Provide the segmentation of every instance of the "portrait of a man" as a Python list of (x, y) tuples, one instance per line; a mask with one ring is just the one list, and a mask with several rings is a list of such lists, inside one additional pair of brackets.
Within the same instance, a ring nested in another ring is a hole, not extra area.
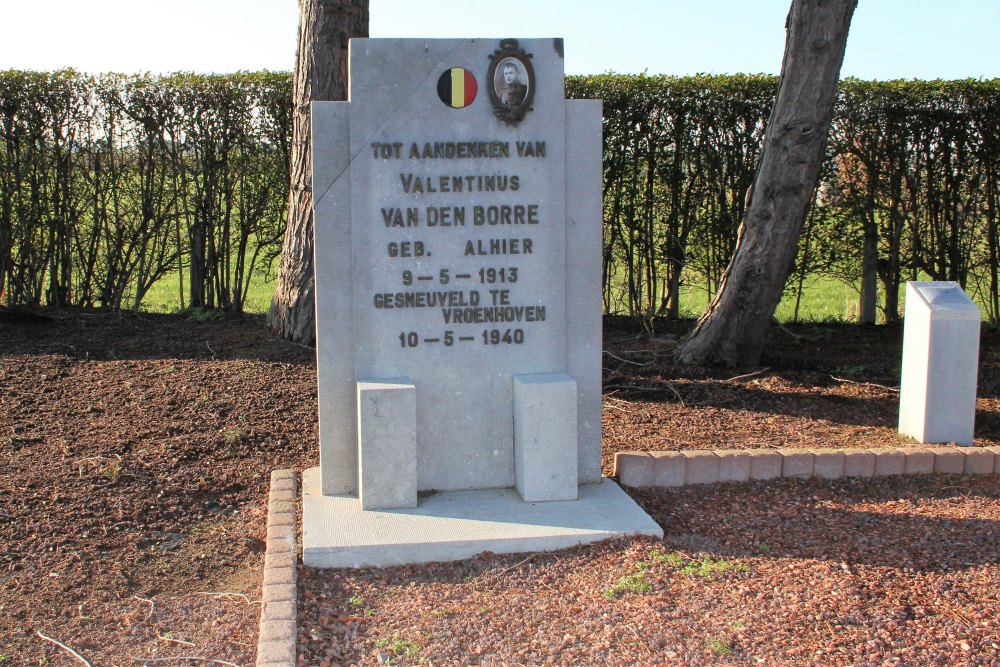
[(516, 59), (510, 58), (503, 61), (498, 69), (499, 76), (496, 85), (497, 96), (502, 104), (508, 106), (516, 106), (522, 104), (526, 98), (528, 87), (522, 80), (521, 66)]
[(483, 86), (488, 92), (494, 115), (502, 122), (510, 126), (517, 126), (533, 108), (533, 103), (536, 92), (536, 81), (531, 59), (532, 55), (524, 51), (515, 39), (505, 39), (500, 41), (500, 46), (489, 58), (490, 63)]

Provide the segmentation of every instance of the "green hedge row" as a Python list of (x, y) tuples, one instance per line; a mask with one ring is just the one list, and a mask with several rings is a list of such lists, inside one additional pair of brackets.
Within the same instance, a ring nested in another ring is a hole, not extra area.
[[(803, 231), (799, 255), (788, 288), (801, 290), (807, 276), (829, 274), (881, 294), (879, 306), (886, 320), (898, 319), (900, 282), (920, 276), (957, 281), (977, 296), (994, 322), (1000, 312), (997, 221), (1000, 200), (1000, 80), (866, 82), (850, 79), (842, 81), (821, 181)], [(605, 161), (605, 309), (640, 315), (676, 313), (680, 286), (699, 283), (713, 293), (733, 249), (777, 85), (776, 76), (628, 76), (608, 75), (567, 78), (569, 96), (604, 99)]]
[[(150, 285), (169, 272), (181, 271), (181, 304), (241, 309), (252, 272), (268, 267), (281, 246), (287, 196), (292, 78), (286, 73), (244, 73), (220, 76), (173, 75), (162, 77), (0, 71), (0, 302), (11, 304), (69, 304), (137, 309)], [(901, 281), (917, 276), (959, 281), (983, 303), (991, 320), (1000, 314), (998, 214), (1000, 202), (1000, 80), (868, 82), (844, 80), (820, 183), (807, 219), (789, 289), (800, 289), (807, 276), (833, 275), (882, 295), (879, 306), (888, 320), (898, 317), (896, 298)], [(677, 314), (681, 290), (694, 286), (714, 293), (733, 248), (777, 85), (776, 77), (761, 75), (669, 77), (608, 75), (566, 78), (568, 97), (604, 99), (604, 295), (606, 311), (636, 315)]]
[(221, 76), (175, 75), (163, 77), (110, 75), (94, 77), (67, 71), (48, 73), (9, 71), (0, 74), (0, 292), (5, 303), (98, 306), (114, 309), (138, 308), (151, 285), (166, 275), (181, 270), (180, 301), (183, 306), (241, 308), (254, 270), (271, 266), (271, 258), (279, 252), (285, 223), (289, 160), (291, 80), (286, 73), (249, 73)]

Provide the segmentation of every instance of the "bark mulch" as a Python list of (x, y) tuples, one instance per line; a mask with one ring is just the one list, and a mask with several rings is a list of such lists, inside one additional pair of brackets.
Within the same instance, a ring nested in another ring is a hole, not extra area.
[[(634, 493), (666, 530), (666, 540), (625, 540), (550, 554), (482, 557), (458, 563), (372, 571), (301, 571), (301, 664), (588, 664), (999, 664), (997, 601), (1000, 549), (1000, 481), (991, 479), (916, 478), (858, 482), (794, 481)], [(175, 315), (124, 316), (70, 310), (0, 311), (0, 665), (82, 665), (58, 641), (95, 665), (252, 664), (256, 644), (268, 475), (273, 468), (304, 469), (317, 461), (315, 365), (313, 351), (274, 339), (257, 318), (223, 319), (200, 323)], [(677, 368), (667, 350), (686, 324), (659, 324), (653, 335), (609, 319), (605, 334), (605, 472), (616, 450), (739, 447), (894, 445), (901, 330), (897, 327), (801, 326), (774, 331), (760, 367), (742, 370)], [(1000, 444), (996, 334), (983, 331), (976, 444)]]

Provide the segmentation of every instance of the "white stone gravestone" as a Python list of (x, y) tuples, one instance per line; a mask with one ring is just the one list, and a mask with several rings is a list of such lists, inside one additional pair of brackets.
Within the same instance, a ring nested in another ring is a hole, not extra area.
[(913, 438), (920, 443), (954, 443), (972, 446), (976, 403), (979, 341), (981, 312), (956, 282), (911, 282), (906, 287), (902, 369), (900, 390), (899, 433)]
[[(601, 102), (564, 99), (562, 40), (359, 39), (350, 41), (349, 102), (315, 103), (312, 108), (320, 439), (320, 467), (304, 475), (304, 552), (307, 565), (359, 565), (463, 557), (482, 551), (517, 551), (550, 533), (559, 535), (551, 548), (627, 532), (659, 533), (659, 529), (611, 482), (601, 480)], [(478, 518), (455, 516), (442, 492), (485, 493), (459, 502), (479, 512)], [(587, 527), (586, 515), (598, 516), (587, 503), (612, 503), (622, 518)], [(443, 543), (468, 545), (458, 551), (428, 546)], [(547, 520), (531, 511), (546, 502)]]

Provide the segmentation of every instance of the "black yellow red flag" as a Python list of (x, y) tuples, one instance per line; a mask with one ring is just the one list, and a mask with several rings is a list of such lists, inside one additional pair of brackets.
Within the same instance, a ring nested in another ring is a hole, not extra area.
[(444, 103), (453, 108), (463, 108), (472, 103), (476, 96), (478, 88), (475, 78), (471, 72), (461, 67), (455, 67), (447, 70), (440, 77), (437, 84), (438, 95)]

